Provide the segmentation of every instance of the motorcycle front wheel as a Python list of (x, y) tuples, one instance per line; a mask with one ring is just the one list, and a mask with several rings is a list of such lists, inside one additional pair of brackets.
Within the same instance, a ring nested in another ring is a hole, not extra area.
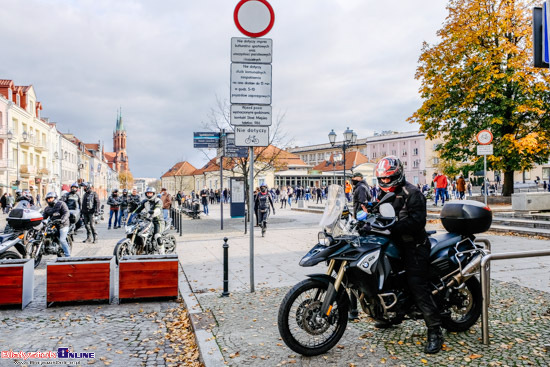
[(123, 256), (131, 255), (132, 253), (132, 244), (130, 240), (126, 238), (126, 240), (119, 242), (115, 247), (113, 255), (115, 256), (116, 264), (118, 265)]
[(166, 254), (175, 253), (176, 247), (176, 237), (173, 235), (167, 235), (165, 241), (165, 252)]
[(278, 317), (278, 326), (280, 335), (287, 346), (294, 351), (305, 356), (315, 356), (325, 353), (336, 345), (345, 331), (348, 320), (348, 303), (343, 296), (336, 298), (332, 305), (331, 313), (329, 317), (320, 314), (320, 309), (327, 292), (328, 284), (314, 279), (306, 279), (296, 285), (287, 293), (280, 306)]
[(481, 315), (482, 307), (482, 295), (480, 283), (476, 277), (472, 277), (465, 282), (465, 286), (461, 288), (452, 288), (446, 300), (450, 306), (448, 309), (448, 315), (442, 318), (442, 326), (449, 331), (454, 332), (462, 332), (467, 330), (475, 324)]
[(16, 252), (12, 251), (7, 250), (9, 251), (7, 251), (0, 253), (0, 260), (9, 259), (19, 259), (23, 258)]

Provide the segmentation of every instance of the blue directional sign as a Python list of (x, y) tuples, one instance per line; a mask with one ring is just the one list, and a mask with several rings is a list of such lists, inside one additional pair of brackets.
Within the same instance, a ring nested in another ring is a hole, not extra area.
[(548, 25), (548, 2), (543, 3), (543, 58), (544, 62), (549, 63), (549, 42), (548, 44), (549, 39), (548, 34), (549, 30)]
[(193, 137), (194, 148), (218, 148), (220, 144), (220, 132), (194, 132), (194, 139)]

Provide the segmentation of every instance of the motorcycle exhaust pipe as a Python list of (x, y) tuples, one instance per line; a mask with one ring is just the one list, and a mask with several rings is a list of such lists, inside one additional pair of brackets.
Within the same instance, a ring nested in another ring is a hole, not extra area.
[(445, 286), (442, 286), (432, 292), (434, 295), (446, 288), (449, 288), (463, 283), (476, 273), (479, 270), (483, 256), (482, 254), (478, 254), (463, 268), (461, 272), (457, 273)]

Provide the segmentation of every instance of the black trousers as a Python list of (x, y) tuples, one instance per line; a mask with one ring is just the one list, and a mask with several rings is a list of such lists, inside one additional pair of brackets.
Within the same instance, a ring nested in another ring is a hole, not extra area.
[(400, 245), (401, 257), (404, 263), (408, 285), (417, 306), (423, 314), (426, 325), (429, 329), (441, 326), (441, 318), (439, 310), (432, 296), (429, 285), (429, 262), (430, 246), (429, 239), (420, 244), (409, 243)]
[(97, 237), (97, 233), (95, 228), (95, 224), (93, 218), (93, 213), (86, 213), (81, 215), (86, 229), (87, 234), (87, 238), (92, 236)]
[(267, 220), (269, 215), (269, 209), (263, 211), (260, 209), (258, 209), (258, 221), (260, 225), (264, 225), (264, 221), (265, 221), (265, 225), (267, 224)]

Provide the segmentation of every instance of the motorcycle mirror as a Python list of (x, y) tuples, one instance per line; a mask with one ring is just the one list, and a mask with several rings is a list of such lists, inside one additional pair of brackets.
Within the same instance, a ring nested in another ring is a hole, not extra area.
[(388, 218), (394, 218), (395, 216), (395, 211), (392, 205), (388, 203), (382, 203), (384, 204), (380, 205), (379, 212), (381, 216)]

